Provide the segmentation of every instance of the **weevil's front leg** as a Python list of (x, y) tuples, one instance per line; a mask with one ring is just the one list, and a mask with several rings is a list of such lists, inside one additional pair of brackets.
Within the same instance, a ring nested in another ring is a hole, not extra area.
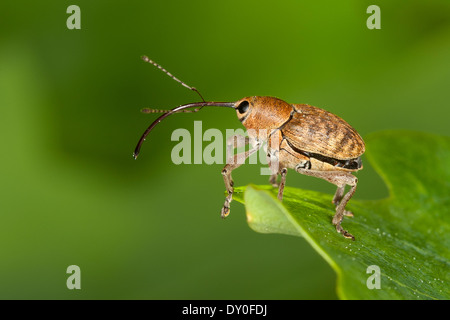
[[(223, 169), (222, 172), (226, 189), (228, 193), (221, 211), (221, 217), (224, 218), (228, 216), (230, 212), (230, 203), (231, 203), (234, 190), (234, 183), (231, 176), (231, 172), (235, 169), (242, 165), (249, 156), (258, 151), (261, 146), (259, 142), (251, 140), (247, 137), (244, 137), (239, 135), (235, 135), (227, 139), (227, 163)], [(252, 148), (250, 150), (237, 154), (233, 156), (232, 154), (233, 150), (233, 146), (237, 148), (248, 145), (250, 143), (252, 144)]]

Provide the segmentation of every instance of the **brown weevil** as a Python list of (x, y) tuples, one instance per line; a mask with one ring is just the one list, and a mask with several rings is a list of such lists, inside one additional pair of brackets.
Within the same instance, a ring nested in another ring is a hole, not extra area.
[[(266, 141), (268, 164), (271, 172), (270, 183), (278, 188), (278, 200), (282, 200), (286, 177), (287, 169), (292, 169), (299, 173), (323, 179), (337, 186), (337, 190), (332, 201), (336, 208), (332, 223), (336, 226), (336, 230), (345, 237), (354, 240), (354, 236), (342, 228), (341, 223), (345, 216), (354, 216), (351, 212), (345, 210), (346, 205), (355, 192), (358, 179), (351, 173), (363, 169), (361, 156), (365, 151), (365, 144), (360, 135), (345, 121), (339, 117), (325, 110), (305, 104), (290, 104), (278, 98), (262, 96), (256, 96), (246, 97), (235, 102), (206, 102), (198, 91), (193, 87), (189, 86), (175, 77), (156, 63), (144, 56), (143, 60), (152, 64), (160, 69), (185, 87), (198, 93), (203, 101), (182, 105), (170, 110), (143, 109), (145, 113), (164, 113), (151, 124), (143, 134), (136, 147), (133, 155), (136, 160), (140, 150), (142, 143), (153, 128), (166, 117), (179, 112), (198, 112), (201, 108), (210, 106), (231, 108), (235, 109), (239, 120), (247, 130), (248, 136), (244, 137), (236, 135), (227, 139), (227, 163), (222, 171), (223, 177), (228, 194), (220, 214), (224, 218), (229, 215), (234, 188), (231, 175), (232, 171), (240, 166), (246, 158), (258, 151)], [(234, 156), (233, 148), (243, 147), (250, 144), (250, 149)], [(258, 132), (265, 128), (267, 133), (263, 138)], [(348, 184), (350, 190), (345, 194), (345, 188)], [(278, 176), (282, 177), (278, 184)], [(186, 110), (191, 108), (196, 110)]]

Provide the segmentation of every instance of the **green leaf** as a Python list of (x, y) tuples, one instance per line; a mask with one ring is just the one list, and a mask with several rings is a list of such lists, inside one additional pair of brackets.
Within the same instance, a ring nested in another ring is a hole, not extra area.
[[(346, 207), (354, 213), (354, 218), (345, 217), (342, 226), (357, 238), (354, 242), (337, 233), (331, 222), (334, 212), (331, 195), (286, 186), (282, 203), (276, 199), (277, 189), (267, 186), (250, 186), (237, 188), (235, 199), (245, 204), (249, 226), (257, 232), (274, 233), (303, 236), (335, 270), (338, 276), (337, 291), (340, 298), (347, 299), (449, 299), (450, 239), (450, 138), (423, 133), (404, 131), (384, 131), (370, 135), (365, 139), (367, 147), (366, 157), (388, 186), (390, 196), (385, 199), (370, 201), (351, 200)], [(374, 271), (369, 267), (374, 265), (379, 268), (381, 289), (369, 289), (367, 282), (373, 283)]]

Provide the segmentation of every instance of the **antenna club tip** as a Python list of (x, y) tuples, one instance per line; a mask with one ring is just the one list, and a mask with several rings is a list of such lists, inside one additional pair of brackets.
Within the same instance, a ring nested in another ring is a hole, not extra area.
[(135, 151), (133, 154), (134, 161), (135, 160), (137, 160), (138, 155)]
[(150, 61), (149, 57), (145, 55), (141, 56), (142, 60), (146, 61), (146, 62)]

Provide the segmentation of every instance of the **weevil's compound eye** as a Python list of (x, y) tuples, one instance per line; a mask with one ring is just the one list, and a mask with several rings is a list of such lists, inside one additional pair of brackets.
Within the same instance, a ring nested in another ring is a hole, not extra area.
[(249, 107), (249, 103), (248, 101), (244, 101), (242, 102), (241, 102), (237, 108), (237, 110), (238, 110), (240, 114), (242, 114), (246, 112), (247, 112), (247, 111)]

